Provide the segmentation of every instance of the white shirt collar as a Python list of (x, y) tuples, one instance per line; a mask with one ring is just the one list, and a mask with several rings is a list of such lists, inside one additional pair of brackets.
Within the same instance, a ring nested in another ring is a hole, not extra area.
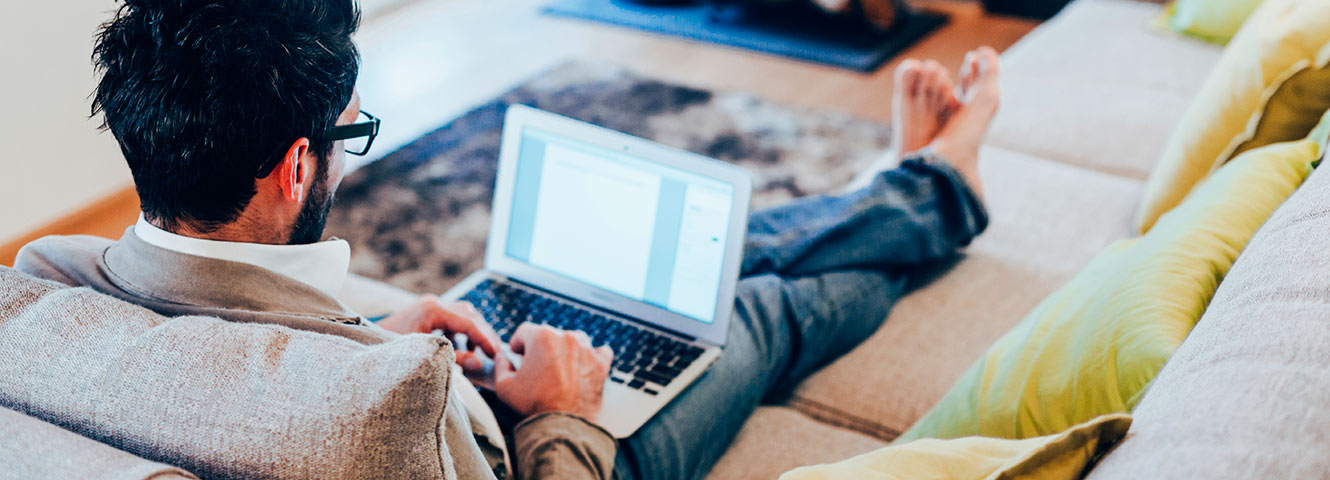
[(151, 245), (185, 254), (248, 264), (269, 270), (307, 284), (332, 297), (337, 297), (349, 269), (350, 257), (350, 247), (346, 241), (338, 239), (303, 245), (275, 245), (207, 240), (179, 235), (158, 228), (150, 223), (141, 215), (134, 229), (137, 236)]

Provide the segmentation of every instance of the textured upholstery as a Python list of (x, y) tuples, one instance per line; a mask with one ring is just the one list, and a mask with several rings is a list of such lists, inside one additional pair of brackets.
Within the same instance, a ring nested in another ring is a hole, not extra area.
[(1322, 168), (1268, 220), (1233, 266), (1208, 309), (1186, 341), (1161, 372), (1135, 412), (1136, 421), (1127, 440), (1103, 460), (1089, 478), (1093, 480), (1149, 478), (1190, 479), (1325, 478), (1330, 469), (1330, 330), (1330, 252), (1325, 242), (1330, 231), (1330, 172)]
[(1079, 0), (1003, 54), (1003, 104), (988, 140), (989, 144), (1064, 163), (1143, 180), (1150, 174), (1167, 139), (1220, 55), (1221, 48), (1197, 40), (1151, 30), (1146, 25), (1161, 10), (1159, 5), (1130, 0)]
[(0, 472), (0, 478), (27, 479), (146, 480), (161, 480), (192, 479), (197, 477), (175, 467), (143, 459), (29, 416), (0, 407)]
[(890, 441), (929, 409), (978, 356), (1045, 297), (1068, 280), (1102, 248), (1126, 235), (1140, 182), (1055, 163), (991, 147), (981, 151), (981, 172), (992, 217), (991, 227), (968, 248), (966, 257), (941, 277), (903, 299), (892, 311), (884, 326), (860, 346), (803, 382), (790, 403), (812, 416)]
[(746, 479), (772, 479), (793, 468), (839, 461), (886, 446), (885, 442), (854, 432), (818, 422), (792, 409), (783, 407), (759, 407), (744, 426), (732, 446), (720, 460), (707, 478), (711, 480)]
[(0, 266), (0, 348), (8, 360), (0, 363), (0, 404), (140, 456), (179, 466), (204, 477), (259, 478), (291, 477), (368, 478), (402, 475), (417, 478), (442, 478), (452, 465), (440, 433), (452, 354), (436, 336), (412, 335), (371, 347), (338, 337), (267, 325), (232, 323), (205, 317), (167, 318), (89, 290), (41, 281)]

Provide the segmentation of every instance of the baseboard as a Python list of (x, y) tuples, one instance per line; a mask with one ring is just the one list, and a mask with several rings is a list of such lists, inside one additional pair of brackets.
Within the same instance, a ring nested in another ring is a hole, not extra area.
[(101, 236), (109, 238), (119, 238), (125, 229), (136, 221), (140, 210), (139, 201), (135, 190), (132, 185), (116, 191), (94, 202), (88, 206), (30, 232), (4, 241), (0, 246), (0, 265), (12, 266), (16, 255), (21, 247), (38, 238), (50, 235), (67, 235), (84, 234)]

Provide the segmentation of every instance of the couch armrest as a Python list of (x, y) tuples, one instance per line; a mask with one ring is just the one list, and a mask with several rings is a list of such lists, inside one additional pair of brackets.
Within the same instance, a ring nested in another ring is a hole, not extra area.
[(178, 468), (144, 459), (21, 413), (0, 407), (0, 464), (6, 468), (0, 475), (12, 478), (67, 478), (128, 480), (133, 479), (171, 480), (178, 479), (198, 479), (193, 475)]

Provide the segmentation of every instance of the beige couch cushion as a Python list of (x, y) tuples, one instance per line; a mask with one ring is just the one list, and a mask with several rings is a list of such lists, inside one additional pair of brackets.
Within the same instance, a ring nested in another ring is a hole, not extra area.
[(31, 479), (62, 479), (145, 480), (192, 479), (197, 478), (178, 468), (144, 459), (97, 442), (29, 416), (0, 407), (0, 466), (0, 478)]
[(899, 302), (882, 328), (854, 350), (809, 378), (798, 388), (790, 404), (816, 418), (890, 441), (929, 409), (979, 355), (1045, 297), (1068, 280), (1103, 247), (1127, 234), (1134, 201), (1141, 187), (1140, 182), (1055, 163), (988, 146), (981, 153), (981, 169), (991, 216), (990, 228), (967, 250), (967, 256), (945, 275)]
[(793, 468), (839, 461), (886, 446), (885, 442), (861, 434), (820, 423), (790, 408), (769, 406), (758, 408), (746, 423), (726, 453), (717, 463), (707, 478), (715, 480), (732, 479), (772, 479)]
[(45, 282), (0, 266), (0, 349), (7, 359), (0, 363), (0, 404), (140, 456), (179, 466), (204, 477), (433, 478), (442, 477), (450, 462), (441, 431), (452, 353), (439, 338), (417, 335), (370, 347), (341, 338), (268, 325), (232, 323), (205, 317), (166, 318), (89, 290)]
[(1222, 49), (1204, 42), (1148, 29), (1146, 24), (1161, 10), (1159, 5), (1132, 0), (1079, 0), (1007, 51), (1003, 58), (1003, 104), (989, 137), (990, 144), (1036, 156), (1137, 179), (1147, 178), (1172, 130), (1218, 58)]
[(1151, 478), (1190, 479), (1325, 478), (1330, 472), (1330, 250), (1326, 242), (1330, 226), (1330, 173), (1322, 166), (1261, 228), (1225, 278), (1208, 309), (1186, 341), (1165, 366), (1137, 408), (1128, 439), (1102, 461), (1091, 476), (1091, 480)]

